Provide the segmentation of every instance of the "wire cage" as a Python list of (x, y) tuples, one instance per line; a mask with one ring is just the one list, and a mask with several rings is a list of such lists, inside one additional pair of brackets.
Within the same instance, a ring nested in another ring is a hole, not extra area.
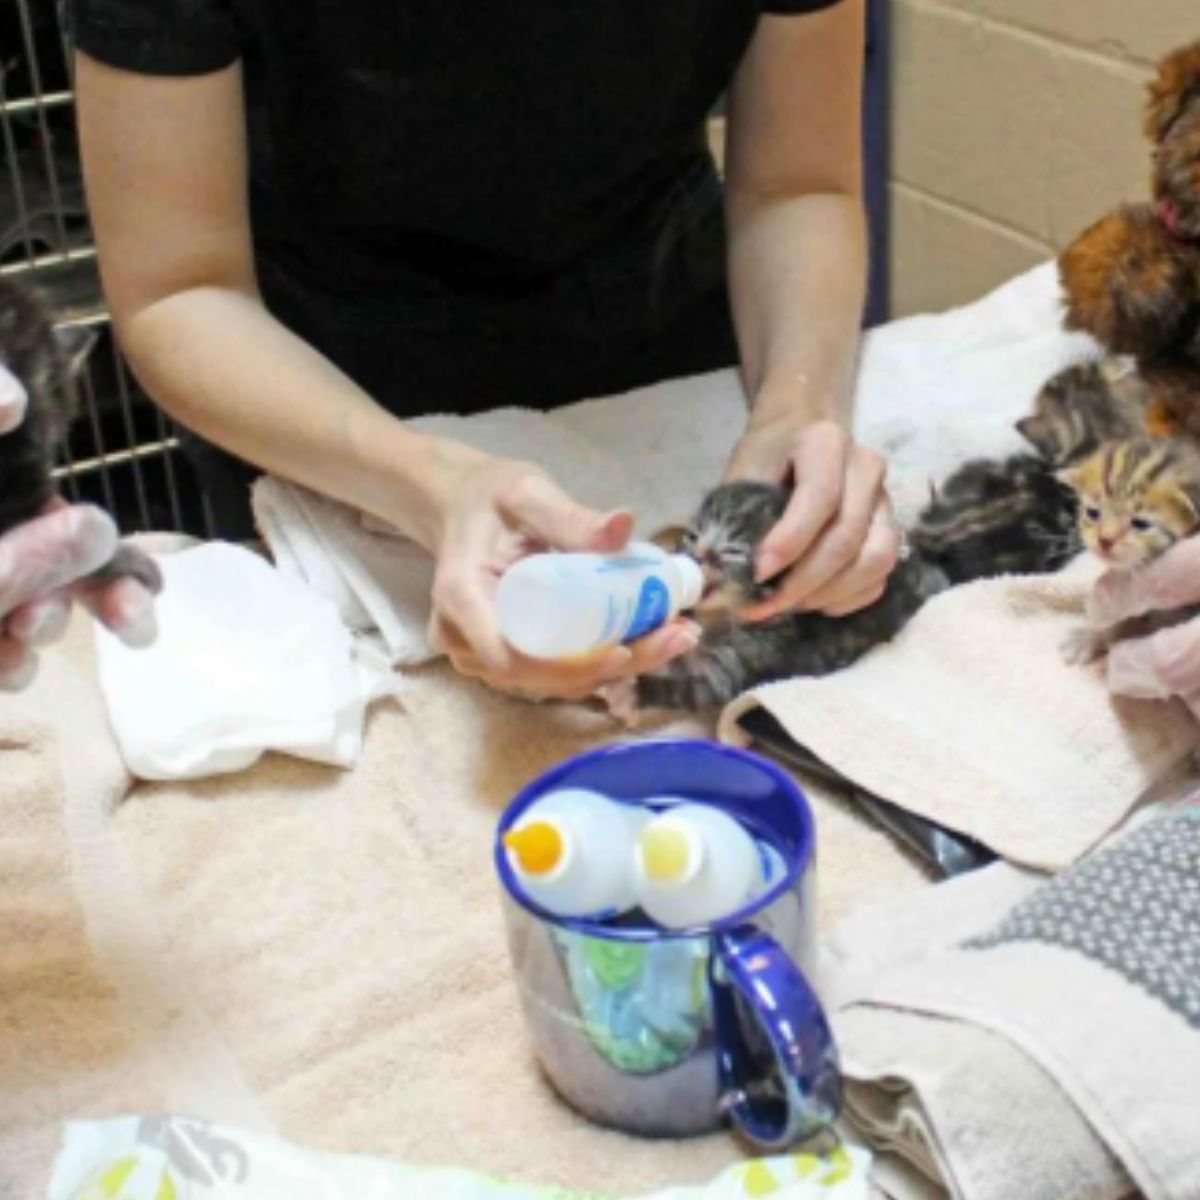
[(179, 440), (169, 420), (137, 385), (118, 350), (101, 291), (80, 170), (71, 84), (71, 52), (57, 5), (51, 0), (0, 0), (0, 274), (18, 276), (38, 289), (49, 304), (58, 324), (85, 327), (96, 337), (79, 382), (82, 409), (72, 427), (57, 470), (62, 491), (70, 500), (98, 503), (111, 512), (124, 532), (171, 530), (205, 536), (213, 526), (202, 493), (180, 451)]

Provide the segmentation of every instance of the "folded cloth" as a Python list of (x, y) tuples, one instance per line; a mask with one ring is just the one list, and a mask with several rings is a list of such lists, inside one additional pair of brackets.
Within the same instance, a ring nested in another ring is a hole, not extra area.
[[(203, 1193), (215, 1200), (460, 1200), (613, 1200), (612, 1196), (519, 1184), (462, 1169), (415, 1167), (364, 1156), (335, 1155), (306, 1150), (273, 1137), (249, 1133), (186, 1118), (154, 1116), (67, 1124), (46, 1200), (152, 1200)], [(802, 1154), (745, 1162), (729, 1168), (708, 1186), (669, 1188), (645, 1200), (734, 1200), (771, 1195), (780, 1200), (868, 1200), (871, 1153), (857, 1146), (839, 1146), (826, 1155)]]
[(975, 583), (941, 594), (923, 609), (897, 640), (868, 654), (853, 670), (821, 678), (794, 679), (761, 688), (736, 701), (721, 717), (721, 737), (736, 743), (747, 740), (738, 719), (755, 706), (765, 706), (799, 744), (859, 786), (931, 821), (979, 840), (1005, 859), (1037, 868), (1056, 870), (1074, 861), (1120, 824), (1146, 791), (1188, 756), (1200, 741), (1200, 728), (1181, 704), (1113, 699), (1103, 682), (1102, 665), (1088, 668), (1064, 664), (1059, 644), (1083, 619), (1086, 597), (1097, 567), (1083, 560), (1055, 576), (1012, 578)]
[(368, 704), (394, 687), (385, 663), (366, 648), (357, 649), (332, 604), (312, 590), (295, 583), (250, 550), (214, 542), (161, 558), (165, 584), (157, 605), (161, 633), (153, 646), (133, 651), (97, 626), (99, 678), (113, 729), (129, 771), (146, 780), (184, 779), (243, 770), (269, 749), (341, 767), (353, 766), (361, 753), (364, 718)]
[(1192, 802), (1157, 812), (1047, 884), (1004, 863), (853, 921), (834, 941), (832, 957), (853, 967), (835, 1023), (848, 1079), (847, 1108), (853, 1127), (870, 1139), (902, 1153), (965, 1200), (1066, 1200), (1113, 1200), (1137, 1192), (1153, 1200), (1193, 1200), (1200, 1192), (1200, 804)]
[[(943, 315), (911, 318), (873, 330), (865, 339), (856, 397), (856, 432), (862, 441), (888, 456), (893, 503), (900, 521), (911, 520), (927, 500), (929, 485), (972, 456), (1005, 454), (1022, 446), (1012, 423), (1027, 411), (1038, 388), (1057, 370), (1096, 353), (1092, 341), (1061, 328), (1061, 304), (1054, 265), (1050, 262), (1006, 284), (981, 301)], [(630, 506), (645, 532), (686, 518), (717, 479), (745, 420), (745, 401), (735, 372), (723, 371), (543, 413), (511, 408), (470, 417), (434, 416), (412, 422), (412, 427), (541, 466), (568, 485), (575, 497), (597, 507)], [(413, 546), (387, 537), (387, 526), (291, 484), (268, 478), (254, 485), (253, 504), (260, 531), (282, 571), (302, 578), (333, 601), (353, 629), (379, 628), (394, 662), (412, 666), (434, 656), (426, 638), (432, 568), (427, 556)]]

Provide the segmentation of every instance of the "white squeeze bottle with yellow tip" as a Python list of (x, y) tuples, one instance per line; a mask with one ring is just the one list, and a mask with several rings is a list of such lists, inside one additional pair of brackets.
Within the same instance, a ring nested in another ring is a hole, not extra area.
[(531, 806), (502, 838), (513, 872), (528, 897), (545, 910), (560, 916), (589, 917), (614, 916), (628, 911), (635, 907), (634, 849), (640, 829), (652, 815), (647, 811), (586, 789), (565, 789), (547, 794)]
[(508, 643), (527, 657), (548, 660), (576, 657), (643, 636), (700, 600), (705, 583), (700, 565), (685, 555), (670, 555), (652, 544), (635, 542), (619, 554), (571, 553), (541, 553), (518, 560), (501, 578), (496, 596), (499, 629)]
[(647, 822), (639, 833), (635, 854), (636, 900), (648, 917), (663, 928), (680, 929), (708, 923), (740, 910), (764, 889), (768, 872), (757, 842), (736, 819), (710, 804), (674, 803)]

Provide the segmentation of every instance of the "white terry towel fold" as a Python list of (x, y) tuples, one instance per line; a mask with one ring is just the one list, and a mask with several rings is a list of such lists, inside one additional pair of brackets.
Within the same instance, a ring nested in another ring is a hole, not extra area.
[(366, 646), (356, 647), (333, 606), (322, 596), (288, 578), (246, 549), (216, 542), (161, 557), (165, 588), (157, 604), (160, 632), (153, 646), (133, 651), (97, 627), (98, 673), (112, 727), (128, 768), (135, 776), (150, 780), (187, 779), (242, 770), (271, 750), (336, 766), (351, 767), (361, 754), (365, 711), (372, 700), (395, 688), (386, 664)]
[(1159, 813), (1047, 884), (1004, 863), (854, 919), (834, 939), (832, 960), (852, 973), (840, 983), (842, 1010), (834, 1020), (848, 1079), (847, 1110), (856, 1132), (902, 1153), (961, 1200), (1114, 1200), (1137, 1192), (1153, 1200), (1193, 1200), (1200, 1195), (1200, 807), (1193, 803)]
[[(864, 442), (888, 455), (896, 513), (902, 521), (911, 519), (927, 499), (929, 480), (942, 478), (970, 456), (1005, 454), (1022, 447), (1012, 422), (1026, 411), (1037, 389), (1058, 370), (1095, 353), (1088, 338), (1064, 333), (1054, 264), (1045, 264), (972, 305), (938, 316), (910, 318), (872, 331), (865, 340), (856, 401), (857, 433)], [(574, 405), (548, 414), (509, 408), (466, 418), (437, 416), (414, 421), (412, 426), (545, 467), (582, 501), (600, 508), (631, 506), (644, 532), (685, 518), (717, 479), (745, 420), (745, 402), (734, 371), (724, 371)], [(379, 629), (394, 662), (411, 666), (433, 657), (426, 637), (432, 569), (428, 558), (414, 546), (390, 537), (352, 511), (281, 480), (263, 479), (255, 487), (253, 501), (259, 528), (281, 570), (303, 579), (335, 603), (352, 629)]]
[(1052, 871), (1069, 865), (1120, 825), (1145, 792), (1183, 761), (1198, 744), (1200, 729), (1181, 704), (1114, 699), (1102, 681), (1103, 666), (1069, 666), (1062, 661), (1059, 644), (1083, 621), (1086, 596), (1097, 567), (1083, 559), (1055, 576), (1009, 578), (972, 583), (934, 597), (894, 642), (874, 649), (851, 670), (820, 678), (793, 679), (756, 689), (731, 705), (721, 718), (721, 737), (734, 743), (746, 741), (738, 719), (757, 705), (766, 708), (799, 744), (862, 788), (941, 825), (969, 835), (1011, 861)]

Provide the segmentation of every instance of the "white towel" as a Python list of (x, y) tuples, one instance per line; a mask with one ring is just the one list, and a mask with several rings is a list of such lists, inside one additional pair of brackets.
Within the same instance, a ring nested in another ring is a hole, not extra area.
[(148, 780), (188, 779), (243, 770), (270, 750), (336, 766), (351, 767), (360, 755), (367, 704), (395, 687), (383, 660), (373, 661), (368, 648), (356, 647), (331, 604), (312, 590), (297, 584), (245, 549), (217, 542), (161, 557), (165, 588), (157, 604), (161, 634), (151, 647), (133, 651), (97, 626), (98, 674), (113, 730), (130, 773)]
[[(1084, 337), (1063, 332), (1056, 269), (1051, 262), (1013, 280), (975, 304), (942, 315), (910, 318), (872, 331), (865, 339), (856, 403), (857, 436), (889, 458), (893, 497), (900, 520), (910, 520), (927, 499), (929, 481), (942, 478), (968, 457), (1009, 453), (1023, 445), (1012, 427), (1046, 379), (1065, 366), (1095, 354), (1094, 344)], [(414, 428), (458, 439), (494, 453), (529, 460), (547, 469), (584, 502), (600, 507), (632, 506), (643, 532), (686, 518), (706, 490), (715, 483), (745, 420), (745, 403), (734, 371), (724, 371), (574, 405), (551, 413), (506, 409), (468, 417), (431, 416), (412, 422)], [(261, 532), (281, 569), (304, 580), (335, 603), (351, 629), (378, 628), (395, 663), (416, 664), (433, 657), (426, 637), (432, 564), (420, 550), (380, 531), (352, 511), (288, 483), (265, 478), (254, 488), (254, 507)]]
[(822, 978), (832, 979), (840, 1011), (834, 1021), (848, 1078), (847, 1111), (857, 1132), (899, 1153), (961, 1200), (1114, 1200), (1136, 1192), (1154, 1200), (1195, 1200), (1200, 1194), (1200, 812), (1195, 800), (1155, 806), (1110, 844), (1048, 883), (1004, 863), (851, 919), (835, 938)]

